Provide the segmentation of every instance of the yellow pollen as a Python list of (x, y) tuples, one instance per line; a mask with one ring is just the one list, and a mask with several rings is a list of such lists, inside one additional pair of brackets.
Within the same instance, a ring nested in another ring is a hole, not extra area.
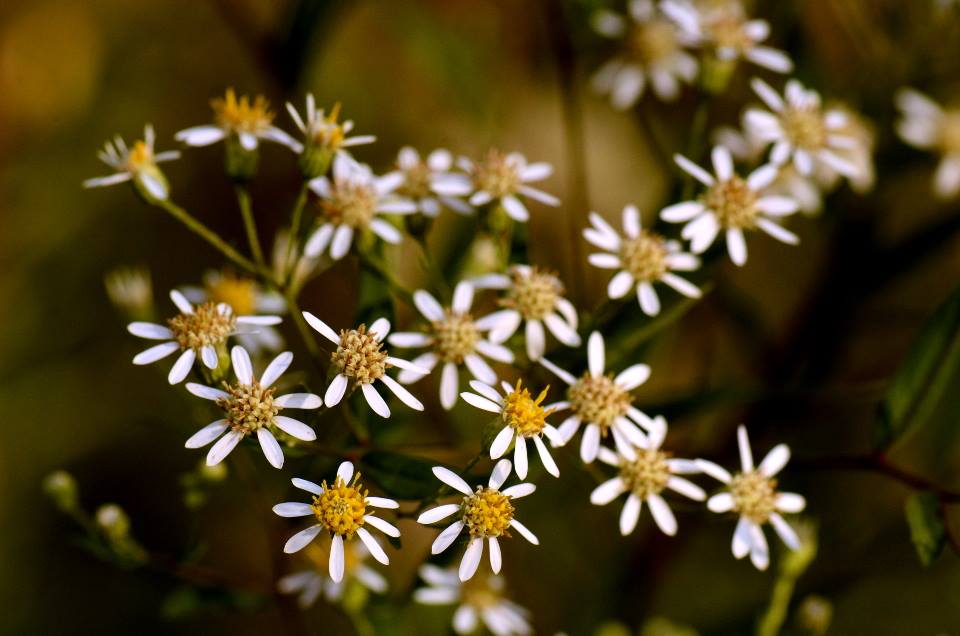
[(404, 168), (400, 168), (404, 176), (404, 182), (396, 191), (398, 195), (409, 198), (416, 199), (420, 199), (431, 196), (431, 171), (428, 165), (423, 161), (419, 161), (415, 164)]
[(517, 433), (525, 437), (531, 437), (541, 433), (546, 424), (545, 418), (554, 410), (547, 410), (541, 405), (547, 394), (549, 387), (545, 387), (535, 400), (526, 388), (521, 388), (521, 381), (518, 380), (514, 390), (505, 397), (505, 403), (501, 413), (503, 421), (517, 431)]
[(781, 123), (787, 137), (795, 147), (809, 151), (814, 151), (826, 146), (827, 132), (822, 111), (819, 105), (799, 106), (789, 105), (781, 115)]
[(256, 283), (251, 279), (237, 276), (229, 271), (223, 271), (212, 277), (206, 283), (206, 289), (211, 301), (218, 303), (223, 302), (230, 306), (237, 315), (247, 315), (255, 313), (256, 307)]
[(332, 533), (347, 538), (351, 538), (358, 528), (363, 527), (366, 507), (366, 497), (368, 493), (359, 482), (360, 474), (356, 473), (351, 483), (347, 484), (338, 477), (332, 485), (328, 485), (326, 481), (322, 482), (323, 494), (313, 497), (312, 509), (319, 523)]
[(257, 95), (252, 102), (248, 96), (243, 96), (238, 99), (233, 89), (228, 87), (224, 98), (216, 98), (211, 101), (211, 106), (214, 112), (214, 120), (217, 125), (227, 131), (239, 133), (257, 133), (268, 127), (274, 118), (274, 114), (269, 108), (269, 102), (261, 95)]
[(719, 7), (707, 14), (705, 29), (709, 39), (716, 48), (732, 48), (741, 54), (755, 44), (754, 40), (748, 36), (745, 27), (745, 20), (741, 9), (730, 7)]
[(718, 222), (724, 228), (744, 228), (748, 229), (754, 227), (758, 213), (756, 204), (759, 197), (740, 176), (734, 175), (729, 180), (717, 182), (709, 188), (702, 198), (703, 205), (715, 213)]
[(659, 19), (635, 25), (627, 43), (630, 55), (644, 65), (652, 65), (666, 60), (678, 50), (678, 46), (675, 27), (668, 21)]
[(214, 302), (207, 302), (194, 308), (194, 314), (181, 314), (166, 321), (180, 347), (198, 350), (204, 346), (216, 346), (224, 342), (229, 335), (233, 332), (236, 324), (235, 314), (231, 312), (222, 315)]
[(568, 388), (568, 398), (571, 403), (571, 409), (583, 422), (591, 422), (600, 427), (602, 436), (606, 436), (610, 428), (618, 417), (626, 415), (632, 402), (629, 393), (616, 385), (612, 375), (593, 376), (586, 372), (576, 383)]
[(378, 341), (375, 337), (367, 332), (365, 325), (361, 325), (355, 330), (342, 330), (340, 334), (340, 342), (336, 350), (331, 357), (332, 362), (339, 371), (359, 384), (368, 384), (380, 378), (391, 365), (387, 361), (387, 353), (383, 348), (382, 342)]
[(321, 198), (317, 200), (317, 204), (323, 217), (333, 223), (338, 225), (342, 224), (354, 228), (366, 228), (375, 215), (377, 199), (376, 193), (371, 186), (349, 182), (342, 182), (333, 184), (331, 198)]
[(474, 323), (471, 315), (456, 313), (447, 308), (444, 318), (432, 323), (432, 327), (434, 335), (434, 348), (442, 362), (453, 362), (457, 364), (463, 363), (465, 357), (474, 352), (476, 343), (480, 340), (481, 335), (479, 330)]
[(496, 150), (490, 150), (484, 160), (477, 164), (474, 176), (475, 187), (479, 190), (489, 192), (496, 198), (515, 193), (521, 182), (516, 163), (505, 154)]
[(475, 576), (461, 584), (461, 595), (464, 604), (468, 605), (478, 610), (482, 610), (494, 606), (501, 601), (502, 597), (499, 589), (493, 587), (490, 583), (491, 578), (484, 576)]
[(563, 285), (555, 275), (539, 270), (534, 266), (527, 275), (516, 269), (512, 271), (512, 283), (505, 298), (500, 301), (501, 305), (518, 311), (525, 319), (540, 320), (555, 309), (557, 301), (563, 293)]
[(956, 109), (946, 111), (940, 123), (939, 130), (939, 141), (942, 151), (946, 154), (960, 153), (960, 109)]
[(620, 467), (620, 476), (630, 491), (639, 498), (643, 499), (652, 494), (658, 494), (664, 490), (670, 477), (670, 472), (667, 460), (669, 455), (658, 450), (648, 449), (636, 449), (637, 457), (634, 461), (622, 460)]
[(620, 258), (623, 266), (636, 280), (651, 282), (659, 279), (667, 270), (666, 258), (667, 252), (664, 239), (657, 234), (642, 229), (640, 233), (635, 239), (625, 238), (622, 243), (620, 250)]
[(735, 475), (730, 483), (729, 488), (734, 501), (734, 511), (754, 522), (760, 524), (767, 522), (770, 516), (776, 509), (776, 487), (777, 483), (775, 479), (766, 477), (756, 471), (741, 473)]
[(140, 172), (145, 168), (155, 166), (154, 162), (153, 153), (150, 147), (143, 140), (138, 140), (133, 145), (127, 155), (124, 168), (133, 173)]
[(263, 388), (255, 379), (251, 385), (238, 384), (234, 385), (225, 385), (224, 389), (230, 396), (218, 399), (216, 403), (222, 408), (230, 425), (233, 430), (249, 434), (270, 425), (280, 409), (274, 403), (274, 388)]
[(462, 519), (472, 537), (487, 538), (491, 537), (510, 536), (508, 530), (514, 514), (514, 509), (509, 497), (494, 489), (478, 487), (476, 493), (464, 498), (462, 504)]
[(328, 115), (324, 115), (322, 109), (318, 114), (317, 118), (307, 124), (309, 125), (308, 134), (315, 145), (324, 147), (333, 150), (337, 150), (342, 144), (345, 137), (345, 133), (343, 127), (337, 121), (341, 109), (341, 105), (338, 101), (332, 108)]

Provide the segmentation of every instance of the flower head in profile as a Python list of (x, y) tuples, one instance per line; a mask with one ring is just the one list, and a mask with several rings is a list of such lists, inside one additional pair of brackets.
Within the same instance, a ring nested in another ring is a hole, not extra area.
[(679, 96), (680, 81), (689, 83), (694, 80), (698, 69), (697, 61), (685, 48), (684, 40), (676, 25), (656, 9), (653, 0), (632, 0), (628, 3), (629, 17), (606, 9), (601, 9), (594, 14), (592, 22), (595, 31), (605, 37), (618, 40), (621, 44), (621, 53), (601, 66), (592, 79), (593, 86), (600, 94), (609, 94), (611, 103), (617, 110), (625, 110), (638, 102), (648, 84), (661, 100), (672, 101)]
[(584, 230), (583, 234), (586, 240), (605, 252), (590, 254), (588, 261), (597, 268), (619, 270), (608, 283), (607, 293), (610, 298), (622, 298), (635, 288), (640, 307), (646, 315), (654, 316), (659, 313), (661, 304), (653, 283), (662, 282), (679, 293), (690, 298), (699, 298), (702, 294), (696, 286), (673, 272), (680, 271), (693, 271), (699, 267), (700, 261), (695, 255), (684, 252), (677, 241), (669, 241), (655, 232), (642, 228), (639, 211), (631, 204), (622, 209), (623, 236), (594, 211), (589, 216), (591, 227)]
[(464, 582), (459, 579), (456, 569), (444, 569), (431, 564), (423, 564), (418, 571), (427, 585), (415, 590), (413, 597), (416, 602), (428, 605), (444, 605), (459, 604), (452, 618), (452, 627), (457, 634), (469, 634), (476, 631), (481, 622), (494, 636), (523, 636), (533, 633), (529, 620), (529, 611), (504, 597), (505, 582), (502, 576), (495, 574), (480, 575)]
[(454, 160), (450, 152), (444, 149), (435, 149), (424, 158), (414, 148), (407, 146), (400, 149), (397, 159), (395, 174), (403, 178), (396, 190), (396, 194), (415, 203), (419, 212), (428, 217), (437, 217), (444, 207), (461, 214), (471, 214), (474, 208), (459, 197), (469, 195), (472, 190), (470, 183), (462, 174), (453, 172)]
[(619, 523), (621, 534), (628, 535), (633, 531), (638, 521), (643, 503), (647, 504), (655, 522), (664, 534), (671, 536), (677, 533), (677, 520), (662, 494), (668, 490), (678, 493), (696, 501), (702, 501), (707, 497), (701, 488), (680, 475), (700, 472), (695, 460), (676, 459), (661, 448), (667, 429), (666, 422), (658, 415), (659, 425), (648, 436), (647, 446), (636, 449), (635, 458), (631, 460), (603, 446), (599, 449), (598, 460), (617, 469), (618, 475), (602, 483), (591, 492), (590, 501), (596, 505), (606, 505), (622, 494), (628, 495), (621, 513)]
[(149, 269), (142, 267), (121, 266), (107, 273), (104, 278), (104, 282), (107, 294), (112, 304), (126, 315), (130, 317), (140, 318), (149, 316), (153, 311), (154, 302), (152, 281)]
[(237, 315), (230, 306), (224, 303), (205, 302), (194, 307), (181, 292), (172, 289), (170, 296), (180, 313), (167, 321), (166, 326), (147, 322), (133, 322), (126, 327), (130, 333), (141, 338), (164, 341), (138, 354), (132, 361), (137, 365), (149, 364), (169, 356), (179, 351), (180, 355), (168, 374), (169, 384), (176, 384), (184, 380), (196, 361), (200, 360), (210, 370), (218, 368), (221, 352), (225, 357), (227, 338), (238, 333), (238, 327), (251, 327), (275, 325), (281, 322), (280, 316), (260, 315)]
[(896, 104), (902, 113), (902, 118), (897, 123), (896, 128), (899, 135), (905, 142), (920, 149), (931, 150), (940, 154), (941, 158), (934, 177), (934, 189), (936, 194), (944, 199), (960, 194), (960, 108), (943, 108), (929, 97), (913, 89), (901, 89), (896, 96)]
[(446, 504), (426, 511), (418, 517), (418, 522), (425, 525), (434, 524), (456, 514), (456, 520), (441, 532), (431, 547), (432, 554), (439, 554), (448, 548), (466, 528), (469, 535), (469, 541), (459, 567), (459, 580), (466, 581), (473, 577), (482, 559), (484, 542), (488, 543), (490, 567), (495, 574), (500, 572), (502, 562), (499, 538), (510, 538), (510, 529), (515, 530), (535, 546), (539, 544), (538, 538), (515, 518), (514, 501), (535, 491), (535, 485), (525, 482), (500, 490), (511, 472), (511, 461), (502, 458), (495, 466), (486, 486), (480, 485), (474, 491), (460, 476), (446, 468), (438, 466), (433, 468), (433, 473), (445, 484), (464, 496), (459, 504)]
[(108, 176), (88, 179), (83, 182), (84, 188), (102, 187), (132, 181), (135, 188), (147, 201), (165, 201), (169, 196), (169, 184), (157, 164), (163, 162), (174, 160), (180, 157), (180, 151), (154, 152), (155, 134), (152, 126), (148, 123), (144, 129), (144, 136), (142, 140), (138, 140), (128, 147), (125, 141), (118, 135), (111, 141), (107, 141), (103, 149), (97, 154), (98, 158), (116, 172)]
[(377, 138), (373, 135), (360, 135), (348, 136), (354, 126), (353, 120), (338, 121), (340, 113), (340, 103), (335, 104), (327, 114), (324, 109), (318, 109), (313, 94), (308, 92), (303, 117), (292, 103), (286, 102), (286, 108), (292, 120), (304, 137), (303, 144), (297, 143), (293, 150), (301, 155), (300, 167), (306, 178), (314, 178), (326, 172), (335, 156), (348, 154), (348, 148), (373, 143)]
[(556, 428), (545, 420), (554, 410), (542, 405), (549, 388), (543, 389), (536, 397), (518, 380), (514, 388), (504, 381), (501, 385), (503, 396), (493, 386), (475, 380), (469, 384), (476, 393), (466, 392), (461, 394), (464, 400), (475, 407), (499, 416), (502, 426), (492, 443), (489, 452), (491, 459), (499, 459), (514, 445), (514, 466), (518, 477), (525, 480), (528, 470), (527, 440), (531, 441), (536, 448), (542, 464), (549, 474), (559, 477), (559, 470), (542, 438), (546, 436), (554, 446), (562, 446), (563, 440)]
[(499, 302), (505, 309), (495, 312), (484, 318), (481, 324), (483, 329), (490, 329), (490, 341), (501, 343), (509, 339), (525, 321), (526, 353), (531, 360), (540, 359), (546, 348), (545, 326), (559, 341), (568, 346), (579, 346), (581, 339), (577, 332), (578, 318), (577, 311), (571, 302), (563, 297), (564, 286), (556, 275), (529, 265), (512, 265), (508, 274), (492, 274), (479, 277), (472, 281), (475, 287), (504, 290)]
[(647, 381), (650, 375), (650, 367), (645, 364), (635, 364), (616, 375), (605, 373), (605, 347), (603, 337), (599, 332), (592, 332), (589, 338), (587, 347), (588, 369), (580, 377), (576, 377), (542, 357), (540, 363), (568, 385), (566, 400), (552, 404), (550, 408), (558, 410), (570, 410), (571, 414), (561, 424), (558, 430), (563, 444), (569, 442), (581, 426), (585, 425), (580, 448), (581, 459), (586, 463), (591, 463), (598, 456), (602, 438), (612, 437), (617, 451), (626, 458), (632, 460), (636, 458), (636, 447), (643, 448), (649, 444), (647, 436), (641, 428), (649, 432), (655, 432), (664, 426), (662, 421), (651, 418), (634, 406), (631, 392)]
[(339, 335), (324, 322), (309, 312), (303, 312), (303, 316), (310, 326), (337, 346), (331, 357), (331, 364), (336, 373), (324, 396), (324, 402), (329, 407), (339, 404), (348, 388), (354, 389), (359, 388), (371, 409), (382, 417), (387, 418), (392, 412), (373, 384), (378, 381), (385, 385), (406, 405), (421, 412), (425, 407), (408, 390), (386, 374), (387, 369), (394, 366), (420, 374), (427, 374), (426, 370), (405, 360), (390, 356), (382, 344), (390, 329), (390, 322), (382, 317), (373, 322), (369, 330), (362, 323), (358, 328), (341, 330)]
[(236, 141), (244, 150), (251, 152), (257, 149), (260, 141), (265, 140), (279, 143), (299, 152), (300, 144), (294, 140), (285, 132), (273, 125), (275, 114), (270, 108), (268, 100), (262, 95), (258, 95), (252, 99), (245, 95), (238, 98), (233, 88), (227, 88), (224, 97), (213, 98), (210, 102), (214, 118), (213, 124), (202, 125), (185, 129), (175, 134), (175, 139), (189, 146), (207, 146), (223, 140)]
[(285, 594), (296, 594), (298, 606), (305, 609), (313, 605), (321, 594), (330, 603), (341, 601), (349, 585), (353, 581), (370, 591), (379, 594), (385, 593), (388, 587), (387, 580), (376, 570), (365, 563), (371, 554), (362, 542), (349, 542), (344, 545), (344, 575), (341, 581), (334, 581), (329, 575), (329, 547), (316, 542), (312, 542), (300, 552), (308, 563), (308, 568), (291, 573), (279, 579), (277, 586), (279, 591)]
[[(441, 405), (446, 409), (451, 409), (456, 403), (459, 392), (459, 369), (464, 365), (473, 377), (488, 384), (496, 383), (497, 375), (483, 357), (507, 364), (514, 362), (513, 352), (501, 345), (491, 342), (480, 326), (486, 322), (486, 318), (474, 319), (470, 312), (474, 295), (473, 285), (466, 281), (461, 281), (455, 288), (451, 305), (445, 308), (426, 290), (417, 290), (413, 296), (414, 304), (429, 324), (427, 332), (396, 332), (389, 337), (389, 343), (393, 346), (404, 348), (413, 347), (426, 347), (430, 349), (416, 358), (411, 363), (429, 372), (441, 364), (440, 397)], [(421, 373), (410, 370), (402, 370), (397, 379), (404, 384), (414, 383), (425, 376)]]
[[(469, 179), (471, 195), (468, 202), (474, 206), (483, 206), (492, 204), (501, 206), (508, 216), (518, 222), (526, 222), (529, 218), (529, 212), (521, 197), (529, 198), (549, 206), (555, 207), (560, 205), (560, 201), (555, 197), (529, 185), (547, 178), (554, 172), (552, 166), (546, 162), (528, 163), (523, 155), (515, 152), (507, 154), (497, 150), (490, 150), (482, 160), (476, 162), (462, 156), (457, 162)], [(455, 182), (449, 178), (445, 192), (456, 193)]]
[(274, 385), (292, 362), (293, 354), (285, 351), (271, 361), (259, 379), (254, 374), (251, 359), (244, 347), (236, 346), (230, 351), (236, 383), (224, 383), (222, 389), (195, 383), (187, 383), (186, 390), (199, 397), (213, 401), (223, 412), (223, 418), (204, 427), (185, 442), (186, 448), (201, 448), (218, 439), (208, 453), (206, 461), (209, 466), (217, 465), (248, 435), (256, 435), (264, 455), (270, 464), (279, 469), (284, 464), (284, 454), (271, 429), (276, 428), (299, 440), (310, 441), (316, 440), (316, 432), (303, 422), (280, 414), (284, 409), (316, 409), (322, 406), (321, 397), (311, 393), (293, 393), (277, 396)]
[(675, 162), (686, 172), (705, 186), (706, 190), (698, 199), (675, 204), (663, 209), (660, 214), (663, 220), (674, 223), (686, 223), (682, 231), (682, 237), (691, 241), (691, 251), (696, 254), (704, 253), (714, 242), (721, 230), (725, 233), (727, 250), (732, 261), (740, 267), (747, 262), (745, 232), (758, 229), (785, 243), (798, 244), (799, 238), (772, 219), (794, 214), (800, 206), (794, 199), (783, 195), (766, 194), (765, 189), (777, 178), (778, 168), (771, 164), (761, 166), (744, 178), (735, 173), (730, 151), (722, 146), (714, 146), (712, 153), (712, 160), (715, 176), (681, 155), (674, 155)]
[(741, 559), (749, 554), (753, 565), (760, 570), (765, 570), (769, 563), (769, 548), (761, 526), (769, 522), (787, 547), (793, 550), (799, 549), (800, 543), (798, 535), (784, 519), (780, 513), (800, 513), (805, 507), (805, 499), (799, 494), (778, 492), (775, 476), (784, 468), (790, 457), (789, 448), (784, 444), (777, 445), (767, 454), (758, 466), (754, 466), (752, 453), (745, 426), (738, 427), (738, 441), (741, 463), (741, 472), (733, 474), (715, 463), (705, 460), (696, 460), (700, 470), (725, 484), (725, 491), (712, 496), (707, 502), (707, 508), (716, 513), (732, 512), (740, 516), (731, 542), (734, 558)]
[(400, 231), (390, 223), (379, 217), (384, 214), (411, 214), (417, 211), (416, 203), (393, 194), (402, 181), (400, 175), (395, 174), (376, 177), (368, 166), (358, 163), (348, 156), (341, 154), (334, 157), (332, 179), (325, 176), (317, 177), (309, 182), (310, 189), (318, 198), (316, 203), (319, 225), (308, 240), (304, 248), (305, 255), (310, 258), (317, 257), (329, 248), (330, 257), (335, 260), (343, 258), (349, 251), (358, 232), (369, 231), (388, 243), (397, 244), (403, 239)]
[(323, 530), (331, 536), (328, 565), (329, 577), (336, 583), (343, 581), (346, 568), (346, 556), (345, 543), (358, 536), (374, 558), (384, 565), (389, 564), (389, 559), (380, 544), (366, 527), (372, 527), (391, 537), (400, 537), (400, 532), (395, 526), (376, 515), (376, 509), (397, 509), (399, 504), (394, 500), (380, 497), (370, 497), (352, 463), (345, 461), (338, 468), (335, 480), (330, 485), (325, 481), (320, 485), (304, 479), (294, 478), (292, 482), (294, 486), (313, 495), (311, 503), (287, 502), (273, 506), (274, 513), (283, 517), (314, 517), (316, 523), (290, 537), (284, 547), (284, 552), (290, 554), (298, 552), (309, 545)]

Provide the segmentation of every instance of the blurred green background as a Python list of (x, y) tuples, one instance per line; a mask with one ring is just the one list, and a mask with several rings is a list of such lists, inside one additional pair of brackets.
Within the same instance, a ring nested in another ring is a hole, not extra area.
[[(586, 79), (603, 55), (585, 20), (595, 3), (587, 0), (257, 1), (12, 1), (0, 6), (0, 356), (2, 423), (0, 450), (0, 632), (14, 634), (227, 633), (347, 633), (351, 623), (339, 609), (322, 603), (301, 616), (289, 600), (206, 591), (196, 594), (165, 573), (121, 570), (78, 548), (79, 530), (41, 495), (42, 476), (61, 466), (76, 475), (85, 507), (116, 501), (129, 513), (137, 540), (161, 554), (178, 555), (202, 540), (199, 562), (265, 591), (294, 564), (279, 548), (291, 528), (268, 511), (287, 496), (286, 478), (296, 473), (319, 480), (335, 463), (293, 459), (282, 473), (257, 466), (253, 483), (231, 476), (196, 514), (184, 507), (180, 478), (202, 459), (182, 444), (209, 416), (182, 388), (169, 388), (159, 368), (130, 365), (142, 343), (128, 335), (104, 293), (103, 275), (121, 264), (150, 268), (161, 316), (170, 311), (166, 290), (198, 281), (205, 269), (223, 265), (209, 248), (123, 188), (82, 191), (81, 180), (108, 172), (93, 154), (109, 136), (137, 137), (148, 120), (158, 129), (158, 150), (174, 148), (173, 132), (209, 120), (208, 100), (230, 86), (269, 97), (276, 110), (312, 90), (323, 105), (339, 101), (359, 133), (377, 134), (378, 142), (355, 153), (378, 170), (386, 170), (401, 145), (475, 155), (494, 145), (556, 165), (547, 188), (566, 202), (559, 210), (536, 208), (529, 226), (531, 261), (559, 270), (577, 307), (588, 309), (601, 302), (607, 278), (585, 264), (586, 245), (577, 237), (590, 208), (614, 219), (625, 202), (637, 202), (648, 220), (666, 203), (676, 173), (659, 155), (683, 150), (698, 96), (690, 89), (675, 106), (644, 99), (640, 116), (616, 113), (589, 92)], [(799, 582), (793, 607), (813, 593), (833, 604), (832, 635), (960, 635), (960, 564), (949, 548), (928, 568), (918, 562), (902, 512), (908, 488), (876, 474), (824, 469), (815, 458), (867, 452), (878, 402), (923, 321), (960, 282), (959, 203), (936, 201), (929, 192), (934, 158), (904, 147), (893, 134), (893, 91), (910, 84), (944, 101), (960, 93), (960, 12), (921, 0), (760, 1), (753, 12), (773, 22), (772, 43), (790, 51), (802, 80), (860, 110), (877, 126), (879, 183), (863, 198), (844, 188), (828, 198), (823, 217), (797, 219), (800, 248), (752, 239), (748, 267), (716, 266), (714, 291), (635, 355), (655, 371), (638, 395), (650, 412), (665, 412), (673, 425), (667, 443), (681, 456), (699, 455), (734, 462), (734, 426), (747, 421), (757, 454), (784, 440), (798, 458), (782, 479), (784, 487), (808, 495), (808, 516), (819, 525), (820, 553)], [(728, 554), (733, 524), (703, 510), (680, 508), (678, 538), (661, 537), (645, 515), (635, 535), (622, 539), (615, 524), (620, 504), (595, 509), (587, 500), (594, 483), (572, 451), (560, 456), (561, 480), (540, 480), (541, 493), (523, 502), (522, 518), (543, 540), (540, 548), (509, 542), (504, 569), (514, 600), (531, 609), (539, 633), (591, 634), (608, 620), (635, 634), (656, 615), (706, 634), (747, 634), (766, 605), (777, 572), (759, 573)], [(406, 603), (434, 533), (403, 520), (404, 551), (391, 551), (390, 592), (365, 610), (377, 633), (447, 633), (451, 610)], [(183, 160), (165, 166), (175, 200), (239, 245), (243, 236), (230, 186), (222, 176), (220, 148), (186, 151)], [(482, 417), (464, 408), (443, 415), (432, 378), (415, 387), (428, 403), (428, 417), (384, 424), (382, 439), (416, 445), (416, 453), (461, 465), (476, 453)], [(960, 487), (957, 383), (926, 428), (896, 449), (892, 461), (947, 486)], [(266, 146), (252, 193), (261, 231), (267, 238), (284, 225), (299, 184), (294, 157), (281, 147)], [(300, 304), (340, 326), (350, 321), (358, 272), (349, 258), (306, 287)], [(711, 105), (710, 125), (736, 124), (753, 69), (740, 68), (729, 91)], [(413, 247), (390, 254), (411, 287), (423, 280)], [(438, 252), (469, 228), (468, 222), (447, 220), (433, 232)], [(294, 128), (280, 111), (279, 125)]]

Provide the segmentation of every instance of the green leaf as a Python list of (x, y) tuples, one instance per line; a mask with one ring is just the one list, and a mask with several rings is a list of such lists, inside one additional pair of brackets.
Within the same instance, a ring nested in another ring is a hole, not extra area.
[(920, 428), (929, 418), (940, 401), (960, 367), (960, 289), (957, 289), (935, 312), (923, 327), (911, 346), (904, 361), (895, 376), (880, 407), (874, 431), (874, 444), (879, 449), (885, 448)]
[(391, 497), (408, 500), (423, 499), (434, 495), (439, 485), (432, 472), (432, 468), (435, 462), (388, 451), (372, 451), (361, 457), (361, 471), (377, 484)]
[(942, 516), (939, 500), (936, 494), (929, 492), (923, 492), (909, 496), (905, 505), (905, 513), (907, 522), (910, 529), (911, 537), (921, 563), (925, 566), (929, 566), (941, 552), (945, 544), (946, 538), (945, 525)]

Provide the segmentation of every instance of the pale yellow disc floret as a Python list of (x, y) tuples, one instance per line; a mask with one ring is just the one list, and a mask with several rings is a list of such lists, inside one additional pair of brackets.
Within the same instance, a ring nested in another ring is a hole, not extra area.
[(340, 342), (331, 357), (332, 363), (338, 371), (359, 384), (369, 384), (382, 377), (387, 369), (391, 366), (387, 361), (387, 352), (383, 348), (382, 342), (368, 332), (365, 325), (360, 325), (357, 329), (347, 330), (342, 330), (340, 334)]
[(180, 314), (168, 320), (167, 325), (173, 333), (173, 337), (182, 348), (198, 350), (205, 346), (217, 346), (225, 342), (228, 336), (234, 331), (236, 324), (235, 314), (231, 312), (221, 313), (215, 302), (208, 302), (195, 307), (192, 314)]
[(582, 421), (593, 423), (600, 427), (602, 435), (606, 435), (617, 418), (626, 415), (632, 402), (630, 394), (615, 383), (612, 375), (606, 375), (596, 376), (586, 373), (574, 384), (568, 388), (568, 398), (571, 404), (571, 409)]

